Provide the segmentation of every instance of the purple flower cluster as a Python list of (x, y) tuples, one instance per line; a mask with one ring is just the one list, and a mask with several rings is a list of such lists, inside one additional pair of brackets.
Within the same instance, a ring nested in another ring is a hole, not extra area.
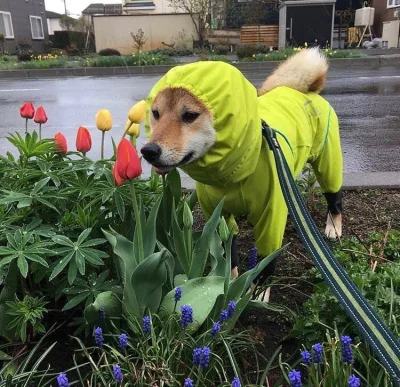
[(128, 337), (125, 333), (121, 333), (123, 334), (120, 334), (119, 339), (119, 347), (123, 349), (127, 347), (128, 345)]
[(113, 365), (113, 376), (114, 380), (118, 383), (122, 383), (123, 378), (123, 374), (121, 369), (119, 365)]
[(57, 378), (58, 386), (61, 387), (69, 387), (69, 382), (67, 377), (66, 374), (62, 373), (61, 372)]
[(210, 358), (211, 351), (209, 347), (198, 347), (193, 350), (193, 364), (202, 368), (204, 368), (208, 367)]
[(235, 312), (236, 308), (237, 305), (235, 301), (231, 300), (228, 304), (228, 318), (232, 318)]
[(354, 375), (351, 375), (349, 378), (348, 383), (348, 387), (360, 387), (361, 383), (360, 379)]
[(301, 351), (301, 355), (304, 365), (305, 363), (308, 367), (311, 363), (311, 355), (309, 351), (305, 350), (303, 351)]
[(228, 315), (228, 311), (226, 310), (222, 310), (220, 314), (220, 321), (221, 323), (225, 322), (228, 318), (229, 317)]
[(290, 371), (288, 375), (290, 382), (290, 386), (293, 387), (302, 387), (301, 377), (301, 373), (298, 371), (294, 369), (295, 370)]
[(253, 247), (250, 251), (249, 255), (248, 264), (248, 270), (250, 270), (254, 269), (257, 265), (257, 251), (258, 251), (256, 247)]
[(239, 378), (237, 377), (235, 377), (232, 382), (232, 387), (241, 387), (241, 383)]
[(182, 293), (182, 289), (181, 287), (177, 287), (175, 290), (174, 298), (175, 302), (177, 302), (181, 299)]
[(142, 326), (142, 330), (144, 334), (146, 334), (150, 333), (151, 329), (151, 320), (149, 316), (144, 316), (142, 322), (143, 322)]
[(181, 316), (180, 321), (181, 319), (181, 325), (183, 329), (186, 329), (189, 324), (193, 322), (193, 310), (191, 306), (187, 305), (182, 305), (181, 308)]
[(353, 353), (351, 345), (352, 339), (348, 336), (343, 336), (342, 335), (341, 340), (342, 359), (345, 364), (349, 364), (349, 365), (353, 363)]
[(104, 339), (102, 329), (101, 327), (97, 327), (94, 332), (95, 341), (96, 345), (101, 349), (104, 343)]
[(323, 348), (322, 344), (318, 343), (317, 343), (312, 346), (313, 353), (313, 357), (312, 359), (313, 363), (319, 364), (320, 363), (323, 361)]
[(103, 320), (104, 322), (105, 318), (105, 310), (102, 306), (100, 309), (99, 307), (99, 314), (100, 320)]
[(184, 386), (182, 387), (194, 387), (194, 383), (192, 379), (188, 378), (186, 378), (184, 382)]
[(212, 327), (211, 332), (210, 331), (211, 336), (215, 336), (220, 331), (221, 327), (220, 323), (219, 322), (215, 322)]

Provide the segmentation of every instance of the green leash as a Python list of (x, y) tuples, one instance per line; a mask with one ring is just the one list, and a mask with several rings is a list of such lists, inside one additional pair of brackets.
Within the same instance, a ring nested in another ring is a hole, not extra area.
[(400, 344), (398, 340), (376, 313), (332, 253), (313, 220), (298, 189), (287, 162), (276, 138), (276, 132), (263, 121), (262, 126), (262, 133), (274, 155), (276, 166), (281, 187), (291, 218), (295, 225), (303, 244), (311, 256), (314, 262), (347, 313), (356, 325), (363, 336), (373, 349), (391, 377), (394, 386), (400, 387)]

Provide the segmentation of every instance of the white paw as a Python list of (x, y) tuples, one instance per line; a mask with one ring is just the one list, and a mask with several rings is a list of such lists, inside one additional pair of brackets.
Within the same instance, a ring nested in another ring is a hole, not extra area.
[(340, 214), (332, 214), (328, 213), (327, 221), (326, 223), (325, 234), (328, 238), (332, 239), (341, 238), (342, 234), (342, 215)]
[(257, 300), (258, 300), (265, 303), (269, 303), (270, 295), (271, 288), (269, 286), (267, 289), (260, 294), (258, 295)]
[(238, 277), (238, 267), (236, 267), (232, 269), (231, 272), (231, 279), (237, 279)]

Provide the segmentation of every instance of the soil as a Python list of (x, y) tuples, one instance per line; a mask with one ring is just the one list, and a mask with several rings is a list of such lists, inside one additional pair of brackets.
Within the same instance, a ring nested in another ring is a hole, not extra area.
[[(389, 227), (400, 230), (400, 190), (361, 190), (344, 192), (343, 205), (343, 237), (356, 236), (362, 240), (371, 232), (386, 232)], [(308, 256), (298, 237), (294, 226), (289, 218), (284, 239), (284, 244), (289, 243), (288, 248), (277, 261), (274, 279), (275, 284), (272, 288), (270, 302), (277, 306), (283, 306), (297, 313), (301, 310), (302, 306), (312, 292), (312, 287), (299, 279), (305, 272), (314, 266), (312, 261)], [(250, 308), (242, 314), (236, 329), (243, 330), (248, 330), (256, 341), (263, 345), (260, 351), (268, 360), (280, 345), (282, 347), (282, 361), (290, 361), (293, 355), (297, 356), (301, 343), (286, 338), (293, 326), (293, 319), (289, 313), (284, 313)], [(246, 270), (248, 254), (254, 243), (251, 226), (243, 219), (238, 221), (240, 232), (238, 239), (238, 248), (240, 259), (239, 272)], [(310, 211), (320, 230), (324, 230), (326, 218), (325, 202), (323, 196), (317, 196), (308, 201)], [(242, 360), (242, 365), (246, 372), (247, 376), (255, 372), (254, 364), (246, 354)], [(274, 367), (268, 375), (270, 385), (274, 384), (282, 374), (275, 361)], [(201, 211), (197, 209), (195, 215), (197, 229), (201, 229), (204, 223)]]

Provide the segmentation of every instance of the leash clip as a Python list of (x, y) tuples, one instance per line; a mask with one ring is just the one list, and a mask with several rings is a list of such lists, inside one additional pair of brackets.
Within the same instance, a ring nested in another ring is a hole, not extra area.
[(262, 121), (262, 128), (263, 136), (265, 137), (270, 148), (270, 150), (273, 150), (273, 148), (279, 149), (281, 147), (280, 146), (276, 138), (276, 132), (271, 128), (268, 125), (263, 119)]

